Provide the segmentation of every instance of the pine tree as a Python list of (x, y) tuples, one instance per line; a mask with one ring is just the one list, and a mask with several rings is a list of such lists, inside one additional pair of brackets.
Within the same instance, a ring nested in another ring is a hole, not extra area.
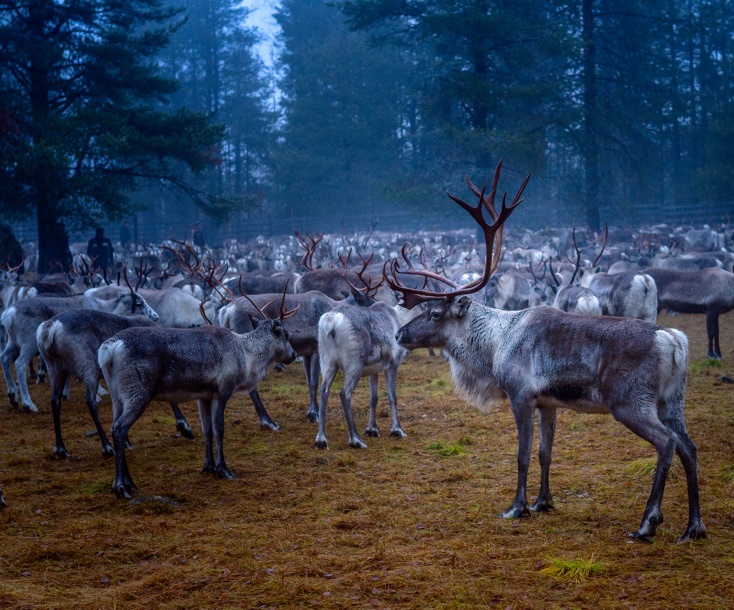
[(39, 270), (44, 271), (57, 264), (69, 268), (68, 230), (87, 228), (108, 219), (118, 219), (136, 208), (127, 197), (144, 179), (153, 179), (184, 191), (205, 208), (219, 204), (184, 180), (184, 167), (200, 172), (212, 164), (223, 131), (202, 114), (181, 109), (172, 113), (165, 103), (177, 87), (174, 81), (160, 77), (155, 58), (180, 22), (180, 11), (166, 7), (161, 0), (91, 1), (62, 2), (50, 0), (0, 1), (0, 6), (0, 201), (6, 213), (15, 217), (37, 216), (39, 244)]

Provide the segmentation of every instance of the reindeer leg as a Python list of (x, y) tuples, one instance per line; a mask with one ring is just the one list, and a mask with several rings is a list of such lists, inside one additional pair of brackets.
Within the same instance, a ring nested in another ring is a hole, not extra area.
[(319, 418), (318, 411), (317, 397), (318, 379), (320, 365), (318, 353), (316, 352), (312, 354), (303, 356), (303, 364), (309, 391), (309, 407), (306, 415), (308, 422), (317, 422)]
[(688, 434), (683, 418), (673, 416), (663, 420), (664, 424), (676, 434), (676, 452), (681, 460), (686, 474), (689, 508), (689, 518), (686, 530), (677, 542), (680, 543), (695, 539), (701, 539), (706, 537), (706, 530), (701, 518), (697, 466), (697, 447)]
[(647, 408), (636, 409), (635, 414), (627, 413), (625, 408), (612, 410), (616, 419), (626, 426), (637, 435), (651, 443), (656, 448), (658, 459), (654, 479), (650, 494), (639, 529), (633, 533), (629, 534), (631, 538), (643, 541), (648, 541), (655, 535), (657, 526), (663, 522), (661, 505), (669, 468), (676, 450), (677, 442), (675, 435), (658, 419), (656, 406), (652, 405)]
[(171, 402), (170, 405), (176, 421), (176, 428), (179, 433), (183, 436), (188, 439), (193, 439), (194, 435), (187, 420), (182, 412), (179, 407), (178, 404)]
[(257, 389), (254, 389), (249, 395), (252, 401), (259, 419), (261, 429), (276, 431), (282, 429), (276, 422), (271, 419), (258, 393)]
[(719, 311), (709, 310), (706, 313), (706, 320), (708, 340), (708, 358), (715, 359), (722, 359), (719, 343)]
[(369, 377), (370, 401), (370, 412), (368, 425), (366, 426), (365, 435), (369, 437), (379, 437), (379, 431), (376, 424), (376, 410), (378, 399), (378, 375), (376, 374)]
[(518, 432), (518, 454), (517, 458), (518, 476), (516, 494), (513, 504), (498, 516), (504, 518), (518, 518), (529, 513), (526, 491), (528, 470), (531, 458), (534, 421), (534, 407), (529, 400), (513, 398), (511, 402)]
[(215, 471), (215, 464), (213, 454), (213, 429), (212, 424), (211, 401), (200, 399), (198, 402), (198, 409), (202, 431), (202, 435), (204, 439), (205, 445), (204, 461), (202, 469), (202, 473), (213, 474)]
[(330, 367), (326, 370), (321, 369), (322, 379), (320, 394), (320, 401), (318, 422), (319, 426), (315, 441), (315, 446), (322, 449), (328, 449), (328, 444), (325, 433), (327, 409), (327, 404), (331, 387), (337, 372), (337, 367)]
[(111, 456), (115, 455), (115, 451), (113, 447), (110, 443), (105, 433), (99, 417), (97, 399), (97, 391), (99, 384), (99, 377), (91, 379), (85, 380), (86, 394), (86, 398), (89, 411), (95, 425), (102, 447), (102, 456)]
[(111, 432), (115, 452), (116, 470), (115, 478), (112, 485), (112, 491), (118, 499), (130, 498), (133, 492), (137, 488), (130, 475), (125, 453), (129, 429), (144, 411), (147, 404), (143, 402), (143, 406), (127, 404), (123, 405), (119, 404), (113, 405), (113, 411), (116, 415), (112, 427)]
[(10, 339), (9, 339), (2, 353), (0, 360), (8, 391), (7, 395), (12, 407), (19, 408), (20, 406), (17, 399), (17, 388), (11, 370), (11, 364), (18, 356), (20, 352), (19, 347)]
[(34, 355), (35, 347), (31, 348), (24, 345), (21, 347), (19, 355), (15, 362), (16, 374), (18, 381), (18, 386), (21, 398), (21, 403), (24, 408), (32, 412), (37, 412), (38, 408), (33, 402), (30, 396), (27, 383), (26, 374), (27, 368)]
[(342, 388), (340, 392), (340, 397), (348, 428), (349, 439), (348, 443), (350, 447), (357, 448), (367, 448), (367, 445), (362, 441), (357, 432), (352, 410), (351, 401), (353, 393), (359, 381), (361, 371), (349, 370), (344, 370), (344, 380)]
[[(47, 373), (47, 369), (46, 364), (42, 356), (39, 354), (39, 368), (38, 372), (35, 377), (36, 384), (44, 383)], [(32, 358), (29, 364), (32, 369)]]
[(408, 435), (402, 430), (399, 420), (397, 406), (396, 385), (397, 367), (390, 367), (385, 370), (385, 374), (388, 398), (391, 410), (392, 424), (390, 434), (391, 437), (402, 438)]
[(61, 432), (60, 414), (61, 410), (61, 398), (64, 388), (68, 382), (69, 376), (66, 372), (59, 371), (51, 376), (52, 382), (51, 408), (52, 412), (55, 436), (55, 444), (53, 450), (54, 457), (62, 459), (71, 456), (64, 444)]
[(549, 475), (552, 456), (552, 449), (554, 438), (556, 423), (556, 408), (538, 408), (540, 431), (540, 438), (539, 459), (541, 470), (541, 482), (539, 495), (536, 500), (530, 507), (530, 511), (547, 511), (554, 508), (552, 497), (550, 490)]
[(211, 416), (214, 439), (216, 450), (215, 473), (220, 478), (235, 479), (236, 475), (229, 470), (225, 462), (223, 447), (224, 437), (224, 413), (226, 405), (226, 399), (219, 397), (215, 397), (211, 403)]

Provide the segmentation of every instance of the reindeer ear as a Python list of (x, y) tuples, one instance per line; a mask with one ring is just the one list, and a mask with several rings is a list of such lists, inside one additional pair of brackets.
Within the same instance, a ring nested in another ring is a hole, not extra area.
[(251, 324), (253, 329), (256, 329), (258, 326), (260, 321), (256, 318), (250, 314), (248, 314), (248, 318)]
[(453, 315), (457, 318), (462, 318), (466, 313), (468, 309), (472, 302), (471, 298), (467, 296), (463, 296), (456, 301), (453, 301), (450, 305), (450, 309)]

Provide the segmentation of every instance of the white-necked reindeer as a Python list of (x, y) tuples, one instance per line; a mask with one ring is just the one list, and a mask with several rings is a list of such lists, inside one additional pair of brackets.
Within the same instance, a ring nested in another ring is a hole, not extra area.
[[(442, 348), (449, 358), (453, 379), (461, 395), (483, 407), (499, 389), (508, 395), (518, 430), (518, 480), (514, 502), (501, 516), (516, 519), (531, 510), (544, 511), (553, 507), (548, 476), (558, 407), (593, 413), (608, 413), (655, 447), (658, 459), (654, 481), (639, 529), (631, 537), (648, 540), (662, 521), (661, 503), (669, 467), (676, 452), (680, 458), (686, 473), (689, 507), (688, 526), (679, 541), (706, 537), (700, 514), (696, 447), (685, 428), (684, 407), (687, 367), (687, 338), (682, 332), (640, 320), (578, 315), (543, 306), (516, 312), (505, 312), (482, 306), (464, 295), (478, 290), (487, 282), (495, 264), (490, 258), (496, 235), (501, 239), (503, 224), (519, 203), (527, 178), (508, 207), (503, 197), (501, 212), (496, 211), (494, 202), (501, 165), (497, 167), (491, 192), (486, 198), (483, 190), (475, 207), (451, 196), (484, 230), (488, 256), (483, 279), (445, 294), (401, 286), (399, 274), (426, 274), (419, 270), (402, 270), (394, 263), (387, 281), (394, 289), (402, 291), (407, 307), (428, 298), (440, 300), (397, 332), (398, 344), (409, 349), (428, 347)], [(541, 482), (538, 498), (529, 508), (525, 489), (531, 454), (535, 411), (539, 413)], [(484, 217), (485, 207), (493, 219), (491, 226)]]
[[(228, 400), (234, 393), (249, 393), (256, 389), (271, 364), (292, 362), (297, 357), (280, 320), (262, 322), (250, 333), (239, 335), (221, 327), (207, 326), (189, 329), (149, 328), (132, 328), (122, 331), (106, 341), (99, 348), (98, 361), (113, 401), (113, 418), (112, 435), (116, 458), (116, 472), (111, 491), (119, 498), (129, 498), (136, 487), (130, 475), (125, 456), (127, 433), (152, 400), (164, 400), (176, 403), (197, 400), (205, 446), (203, 471), (224, 478), (234, 478), (234, 474), (227, 468), (223, 453), (224, 411)], [(216, 459), (213, 452), (213, 442), (216, 447)], [(281, 310), (281, 319), (288, 314)]]

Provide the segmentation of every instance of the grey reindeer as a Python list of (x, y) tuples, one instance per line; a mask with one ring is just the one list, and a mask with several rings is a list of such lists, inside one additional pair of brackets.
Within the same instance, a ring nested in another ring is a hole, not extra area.
[[(0, 318), (8, 336), (8, 341), (0, 358), (8, 390), (8, 398), (13, 406), (18, 407), (17, 393), (19, 387), (22, 406), (35, 413), (38, 409), (31, 399), (27, 384), (26, 375), (27, 369), (38, 350), (36, 332), (39, 325), (59, 313), (73, 310), (88, 309), (123, 315), (131, 315), (141, 313), (154, 321), (158, 320), (157, 314), (144, 299), (130, 288), (128, 292), (122, 293), (112, 300), (105, 300), (83, 295), (67, 297), (47, 297), (39, 296), (19, 302), (4, 311)], [(17, 377), (17, 387), (12, 376), (10, 365), (14, 360)]]
[[(234, 393), (251, 393), (263, 379), (269, 367), (276, 363), (289, 363), (295, 361), (296, 353), (288, 341), (288, 334), (280, 320), (262, 321), (251, 333), (237, 334), (221, 327), (207, 326), (189, 329), (149, 328), (130, 328), (105, 341), (99, 348), (98, 361), (113, 400), (112, 438), (116, 456), (116, 472), (111, 491), (119, 498), (129, 498), (136, 487), (130, 475), (125, 455), (127, 432), (152, 400), (165, 400), (176, 403), (197, 400), (205, 448), (203, 472), (215, 474), (222, 478), (236, 478), (226, 465), (223, 447), (225, 406)], [(281, 308), (281, 320), (290, 313)]]
[[(97, 358), (98, 349), (102, 342), (121, 331), (132, 327), (151, 327), (156, 323), (144, 316), (123, 316), (95, 310), (76, 310), (58, 314), (37, 327), (36, 338), (39, 350), (46, 364), (52, 386), (51, 405), (55, 435), (53, 455), (58, 458), (67, 458), (70, 454), (64, 443), (61, 432), (61, 402), (62, 394), (68, 395), (68, 384), (72, 377), (80, 378), (85, 387), (87, 405), (101, 442), (103, 455), (114, 456), (114, 450), (103, 429), (99, 416), (97, 398), (100, 376)], [(171, 403), (177, 430), (186, 438), (193, 439), (193, 434), (187, 421), (177, 404)]]
[[(508, 395), (518, 431), (518, 476), (515, 500), (500, 516), (513, 519), (534, 511), (545, 511), (554, 507), (548, 478), (558, 407), (591, 413), (609, 413), (637, 435), (651, 443), (657, 451), (657, 464), (653, 484), (639, 529), (630, 536), (643, 541), (652, 537), (663, 520), (661, 504), (669, 467), (676, 452), (686, 472), (689, 512), (688, 525), (679, 542), (706, 537), (706, 531), (700, 515), (696, 446), (685, 428), (684, 407), (687, 367), (687, 338), (682, 332), (637, 319), (599, 317), (565, 313), (545, 305), (516, 312), (499, 311), (474, 302), (466, 296), (486, 284), (498, 259), (490, 260), (497, 236), (501, 244), (502, 226), (519, 203), (529, 175), (508, 207), (503, 196), (501, 212), (496, 212), (494, 202), (501, 167), (499, 163), (489, 196), (482, 191), (475, 207), (451, 195), (452, 199), (472, 215), (484, 232), (488, 255), (482, 279), (444, 294), (401, 286), (400, 274), (425, 274), (425, 270), (400, 269), (395, 262), (388, 273), (388, 282), (394, 289), (402, 291), (407, 307), (427, 299), (440, 300), (397, 332), (397, 343), (408, 350), (423, 347), (442, 348), (449, 359), (453, 380), (459, 392), (468, 400), (483, 407), (500, 391)], [(541, 484), (537, 500), (528, 507), (526, 488), (536, 410), (539, 416)], [(485, 207), (494, 221), (490, 225), (484, 216)]]
[[(348, 428), (348, 444), (354, 448), (367, 448), (357, 432), (352, 410), (352, 396), (360, 379), (365, 376), (369, 377), (370, 398), (370, 416), (365, 431), (365, 436), (378, 437), (379, 433), (376, 421), (376, 409), (378, 398), (378, 373), (384, 373), (392, 420), (390, 436), (400, 438), (407, 436), (400, 425), (397, 408), (396, 380), (398, 367), (408, 352), (398, 344), (395, 338), (396, 331), (420, 312), (378, 301), (366, 308), (349, 302), (341, 302), (330, 311), (322, 315), (318, 323), (318, 352), (322, 377), (319, 408), (319, 427), (315, 440), (316, 448), (328, 449), (326, 430), (327, 405), (331, 387), (338, 371), (343, 370), (344, 379), (340, 395), (341, 402)], [(374, 285), (368, 285), (368, 292), (377, 290)]]
[(734, 309), (734, 274), (723, 269), (713, 268), (692, 271), (688, 270), (666, 269), (650, 267), (643, 270), (655, 280), (658, 292), (658, 311), (665, 309), (681, 313), (705, 314), (708, 340), (708, 357), (714, 359), (722, 359), (719, 337), (719, 316)]

